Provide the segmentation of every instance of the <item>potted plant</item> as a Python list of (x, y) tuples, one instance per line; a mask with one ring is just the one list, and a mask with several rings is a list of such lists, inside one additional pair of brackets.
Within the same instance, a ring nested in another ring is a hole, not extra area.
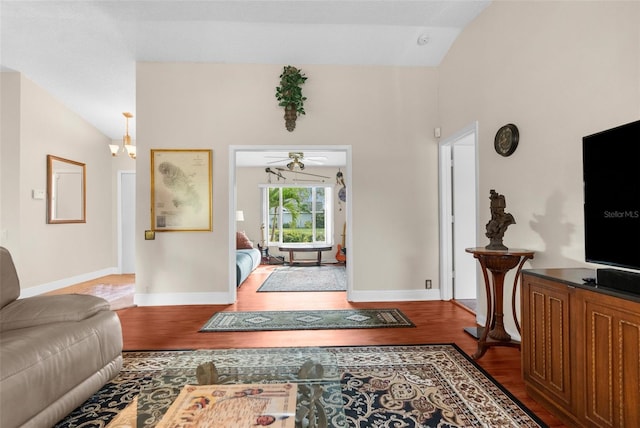
[(295, 129), (296, 121), (299, 114), (302, 115), (306, 114), (304, 108), (304, 102), (307, 98), (302, 95), (301, 85), (304, 84), (307, 78), (302, 71), (292, 66), (285, 66), (280, 76), (280, 86), (276, 87), (276, 97), (279, 102), (279, 106), (284, 107), (285, 111), (284, 117), (286, 129), (291, 132)]

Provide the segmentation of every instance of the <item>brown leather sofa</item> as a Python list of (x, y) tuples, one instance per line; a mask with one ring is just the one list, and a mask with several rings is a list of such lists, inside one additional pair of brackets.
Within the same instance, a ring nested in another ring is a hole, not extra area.
[(98, 297), (78, 294), (72, 295), (38, 296), (19, 299), (20, 289), (18, 276), (10, 254), (5, 248), (0, 247), (0, 428), (20, 427), (51, 427), (85, 401), (116, 375), (122, 367), (122, 331), (118, 316), (109, 309), (108, 302)]

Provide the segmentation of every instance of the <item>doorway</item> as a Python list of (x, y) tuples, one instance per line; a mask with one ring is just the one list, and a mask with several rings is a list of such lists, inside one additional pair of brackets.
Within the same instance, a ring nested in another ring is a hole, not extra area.
[(476, 247), (478, 226), (477, 175), (477, 146), (478, 124), (475, 122), (453, 135), (443, 140), (439, 145), (440, 203), (440, 236), (441, 256), (440, 275), (442, 280), (441, 289), (441, 299), (446, 300), (454, 299), (473, 310), (477, 296), (477, 268), (475, 260), (464, 248)]
[(135, 207), (136, 201), (136, 175), (135, 171), (118, 171), (118, 199), (119, 203), (118, 212), (118, 270), (120, 274), (130, 274), (135, 273), (135, 260), (136, 256), (135, 249), (135, 227), (136, 211)]
[[(342, 171), (349, 192), (351, 192), (352, 163), (351, 156), (351, 146), (345, 145), (331, 145), (327, 146), (229, 146), (229, 223), (228, 227), (229, 233), (229, 300), (235, 303), (237, 299), (235, 253), (236, 232), (238, 226), (236, 222), (236, 212), (245, 208), (238, 206), (238, 160), (240, 153), (243, 159), (252, 158), (256, 155), (266, 158), (274, 153), (291, 152), (317, 153), (322, 152), (331, 160), (330, 153), (341, 154), (342, 160), (340, 165), (326, 164), (322, 168), (334, 168)], [(351, 209), (349, 209), (351, 197), (350, 193), (340, 206), (345, 212), (346, 235), (344, 239), (347, 249), (351, 241), (352, 231)], [(346, 297), (350, 301), (352, 278), (352, 263), (346, 263), (347, 288)], [(274, 167), (273, 159), (268, 159), (267, 164), (251, 164), (264, 169), (268, 168), (278, 170)], [(335, 229), (342, 231), (344, 227), (335, 225)], [(343, 242), (334, 242), (335, 245)], [(247, 213), (243, 213), (245, 218)]]

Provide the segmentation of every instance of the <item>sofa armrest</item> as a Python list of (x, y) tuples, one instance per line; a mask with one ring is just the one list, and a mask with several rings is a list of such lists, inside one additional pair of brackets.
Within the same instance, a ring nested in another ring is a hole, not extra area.
[(106, 300), (96, 296), (77, 294), (68, 294), (66, 295), (58, 295), (36, 296), (16, 300), (7, 305), (0, 310), (0, 331), (5, 331), (59, 322), (80, 321), (91, 317), (101, 311), (109, 310), (110, 306)]

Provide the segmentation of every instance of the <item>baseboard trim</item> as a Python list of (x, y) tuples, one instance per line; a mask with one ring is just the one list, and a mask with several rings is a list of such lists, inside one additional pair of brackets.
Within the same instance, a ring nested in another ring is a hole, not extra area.
[(430, 289), (428, 290), (391, 290), (369, 291), (363, 291), (351, 290), (348, 296), (350, 301), (355, 302), (381, 302), (404, 301), (424, 301), (441, 300), (440, 289)]
[[(231, 298), (230, 293), (222, 292), (214, 292), (210, 293), (136, 293), (134, 297), (134, 303), (138, 306), (161, 306), (184, 305), (231, 304), (236, 303)], [(404, 301), (418, 301), (441, 300), (439, 290), (416, 290), (384, 291), (358, 291), (352, 292), (349, 300), (355, 302), (381, 302)]]
[(46, 293), (70, 286), (102, 277), (108, 275), (117, 274), (117, 268), (108, 268), (88, 273), (47, 283), (32, 287), (21, 289), (20, 294), (20, 298), (30, 297)]
[(231, 298), (230, 293), (224, 292), (209, 292), (207, 293), (136, 293), (134, 296), (134, 303), (138, 306), (163, 306), (186, 305), (210, 305), (231, 304), (235, 303)]

